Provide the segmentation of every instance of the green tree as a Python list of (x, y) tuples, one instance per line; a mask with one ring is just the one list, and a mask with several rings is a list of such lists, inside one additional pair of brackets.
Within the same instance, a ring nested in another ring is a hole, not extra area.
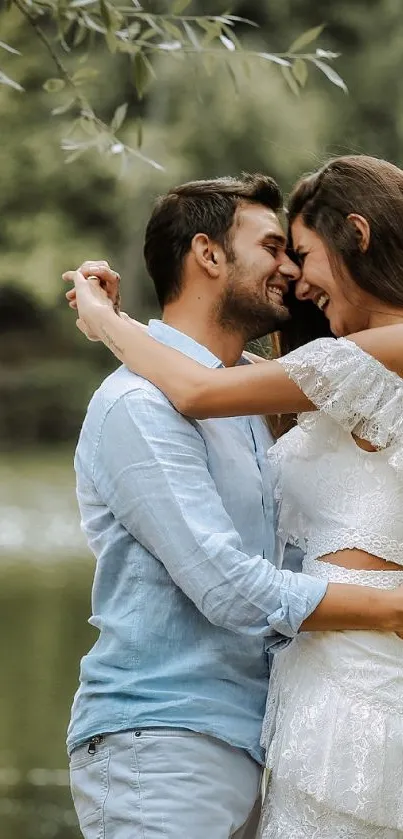
[[(337, 53), (317, 47), (315, 43), (322, 33), (323, 25), (316, 25), (294, 38), (285, 51), (254, 50), (242, 44), (236, 33), (237, 25), (251, 29), (258, 24), (244, 17), (226, 12), (211, 14), (196, 10), (191, 13), (187, 7), (199, 5), (188, 0), (172, 0), (162, 12), (155, 3), (146, 8), (137, 0), (126, 3), (120, 0), (9, 0), (3, 15), (18, 12), (42, 44), (53, 64), (54, 74), (44, 82), (44, 89), (51, 95), (63, 93), (63, 101), (51, 109), (54, 116), (70, 113), (72, 119), (69, 132), (61, 141), (69, 162), (91, 149), (118, 156), (125, 162), (131, 158), (138, 158), (160, 169), (159, 163), (141, 151), (142, 139), (141, 103), (152, 82), (157, 79), (156, 64), (162, 55), (172, 61), (184, 62), (196, 55), (207, 73), (217, 64), (226, 67), (236, 85), (239, 72), (248, 72), (251, 61), (275, 65), (280, 69), (289, 87), (297, 96), (306, 83), (309, 65), (314, 66), (334, 84), (346, 91), (346, 86), (330, 62), (339, 57)], [(97, 78), (100, 86), (104, 83), (99, 56), (102, 45), (108, 50), (120, 72), (120, 89), (125, 88), (128, 77), (134, 86), (138, 121), (137, 142), (130, 146), (120, 136), (130, 105), (128, 98), (120, 102), (108, 119), (94, 108), (85, 88)], [(13, 58), (21, 53), (14, 39), (0, 42), (0, 50), (8, 57), (7, 70), (0, 70), (0, 83), (20, 92), (24, 90), (23, 81), (12, 71)]]

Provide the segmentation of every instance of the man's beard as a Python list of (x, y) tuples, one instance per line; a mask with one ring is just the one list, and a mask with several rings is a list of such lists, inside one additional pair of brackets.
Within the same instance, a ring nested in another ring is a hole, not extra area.
[(240, 331), (244, 334), (245, 342), (259, 338), (278, 330), (288, 321), (290, 316), (286, 307), (279, 304), (273, 303), (268, 300), (264, 301), (255, 293), (244, 285), (238, 275), (238, 280), (230, 279), (217, 305), (216, 316), (218, 324), (228, 332)]

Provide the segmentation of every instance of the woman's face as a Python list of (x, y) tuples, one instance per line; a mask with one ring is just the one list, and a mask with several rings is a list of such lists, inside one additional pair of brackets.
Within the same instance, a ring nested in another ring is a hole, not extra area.
[(293, 247), (299, 258), (301, 270), (301, 278), (296, 283), (295, 289), (296, 297), (303, 301), (311, 300), (321, 309), (329, 321), (331, 330), (335, 336), (340, 337), (368, 328), (369, 312), (362, 308), (364, 295), (356, 285), (345, 277), (335, 275), (330, 264), (326, 249), (322, 240), (315, 232), (304, 225), (301, 216), (297, 216), (291, 228)]

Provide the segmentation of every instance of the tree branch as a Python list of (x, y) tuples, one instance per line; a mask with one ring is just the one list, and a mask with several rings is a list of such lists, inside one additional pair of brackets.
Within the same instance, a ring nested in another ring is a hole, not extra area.
[(34, 16), (26, 6), (23, 0), (13, 0), (14, 4), (29, 23), (34, 30), (37, 36), (41, 40), (57, 68), (60, 75), (72, 90), (75, 98), (79, 104), (81, 108), (91, 114), (91, 118), (96, 118), (88, 101), (78, 88), (69, 72), (60, 58), (58, 53), (39, 24)]

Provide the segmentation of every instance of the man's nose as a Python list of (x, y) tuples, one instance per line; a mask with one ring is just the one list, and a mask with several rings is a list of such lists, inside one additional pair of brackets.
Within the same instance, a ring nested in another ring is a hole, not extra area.
[(278, 269), (281, 276), (285, 278), (291, 282), (298, 282), (301, 277), (301, 271), (298, 265), (292, 260), (287, 256), (285, 256)]

